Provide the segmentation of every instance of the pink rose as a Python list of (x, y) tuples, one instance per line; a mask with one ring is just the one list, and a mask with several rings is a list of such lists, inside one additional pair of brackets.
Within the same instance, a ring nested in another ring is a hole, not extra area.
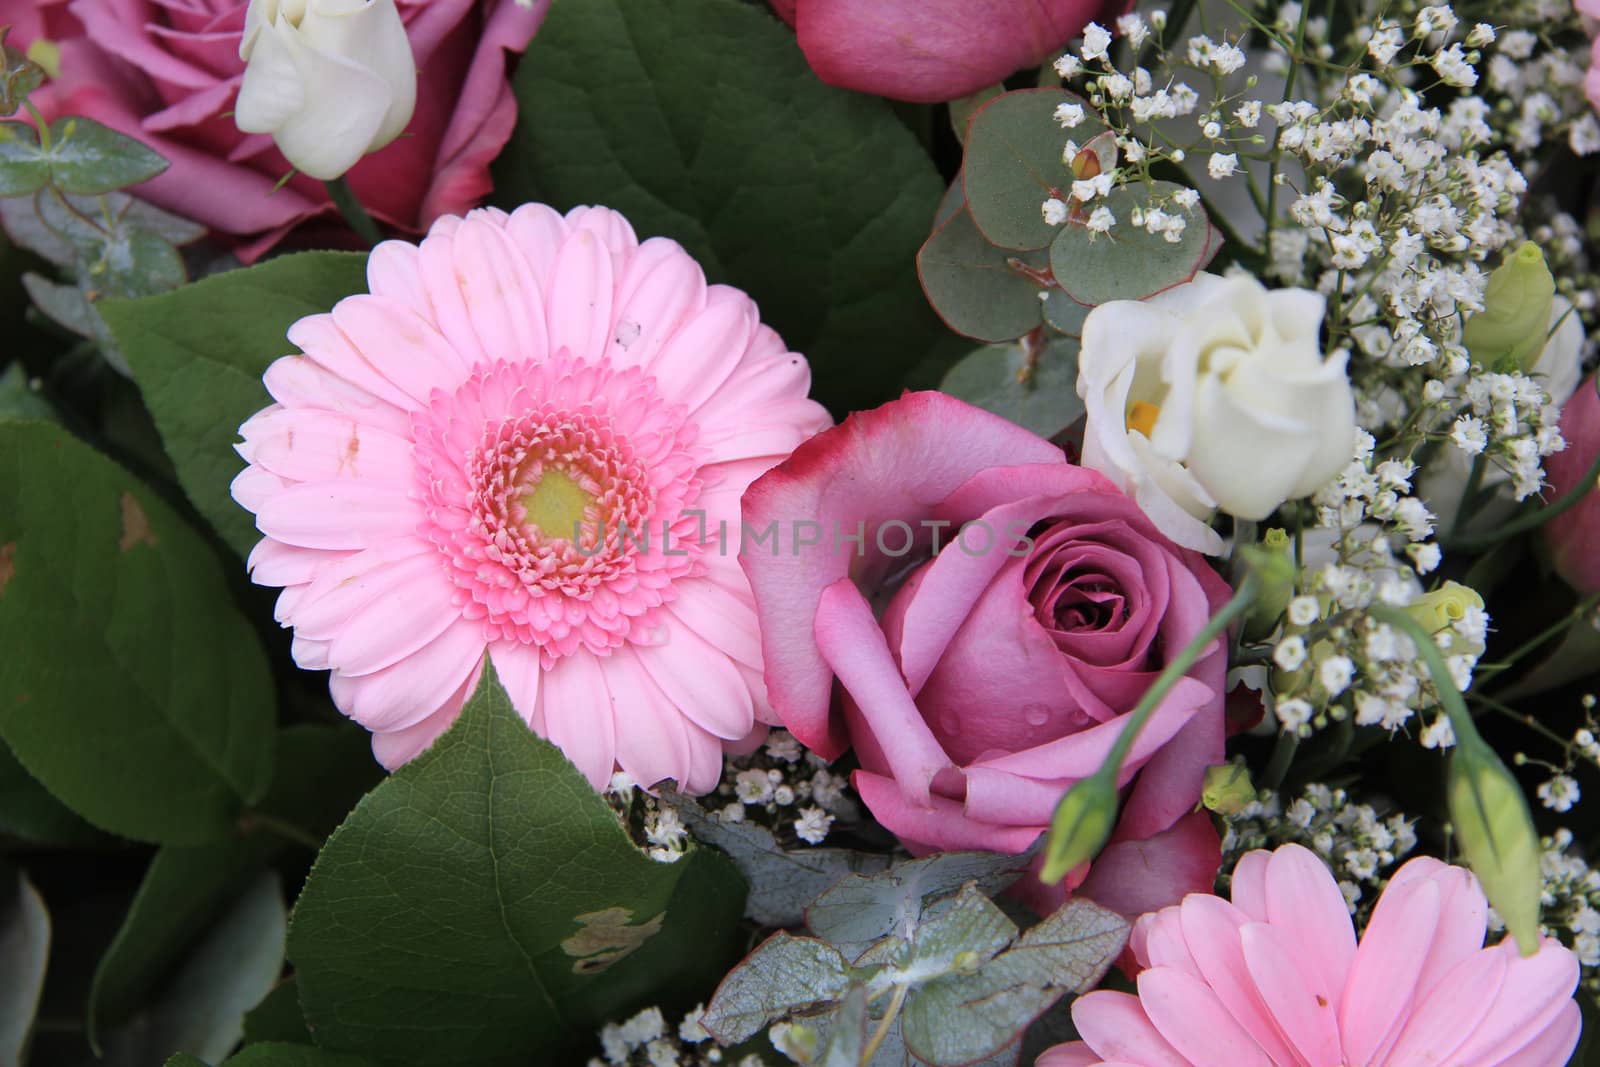
[[(875, 817), (914, 852), (947, 849), (1025, 850), (1040, 836), (1065, 790), (1096, 769), (1167, 656), (1187, 644), (1231, 594), (1199, 554), (1173, 546), (1120, 490), (1098, 473), (1066, 463), (1060, 449), (1013, 424), (938, 392), (911, 393), (813, 437), (746, 491), (741, 561), (756, 596), (770, 704), (798, 739), (831, 759), (852, 745), (862, 765), (853, 782)], [(1225, 650), (1220, 641), (1162, 701), (1139, 738), (1123, 776), (1128, 788), (1111, 845), (1065, 883), (1129, 915), (1174, 903), (1189, 891), (1209, 891), (1219, 862), (1219, 842), (1206, 814), (1193, 815), (1206, 767), (1223, 759)], [(1060, 898), (1033, 881), (1028, 896), (1042, 906)], [(832, 702), (833, 678), (842, 682), (843, 700)]]
[(770, 0), (775, 11), (795, 29), (800, 46), (820, 80), (839, 87), (915, 102), (939, 102), (957, 98), (997, 83), (1022, 68), (1037, 66), (1094, 20), (1108, 25), (1131, 5), (1098, 0)]
[[(1548, 522), (1544, 529), (1557, 571), (1575, 588), (1585, 593), (1600, 593), (1600, 492), (1592, 485), (1587, 495), (1577, 504)], [(1564, 450), (1547, 458), (1545, 464), (1551, 499), (1556, 499), (1570, 491), (1586, 476), (1600, 451), (1600, 401), (1595, 376), (1590, 375), (1563, 406), (1559, 426), (1567, 445)]]
[[(258, 257), (294, 228), (315, 219), (337, 224), (338, 216), (321, 183), (299, 174), (275, 192), (274, 187), (292, 169), (267, 136), (242, 134), (230, 118), (244, 66), (238, 55), (247, 0), (0, 0), (0, 24), (16, 25), (10, 44), (23, 49), (41, 35), (60, 44), (60, 75), (33, 97), (47, 118), (82, 113), (145, 142), (172, 162), (169, 170), (137, 189), (138, 196), (241, 240), (239, 255), (248, 262)], [(381, 221), (405, 232), (419, 232), (438, 216), (464, 213), (492, 190), (488, 167), (512, 133), (517, 109), (507, 78), (508, 57), (526, 48), (550, 0), (523, 6), (514, 0), (397, 0), (420, 71), (417, 108), (405, 135), (352, 168), (347, 177), (363, 204)]]

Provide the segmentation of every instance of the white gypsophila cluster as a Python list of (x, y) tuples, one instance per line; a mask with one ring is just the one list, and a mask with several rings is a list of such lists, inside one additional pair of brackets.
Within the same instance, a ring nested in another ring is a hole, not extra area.
[(1231, 870), (1241, 854), (1254, 849), (1269, 849), (1295, 842), (1313, 850), (1332, 867), (1348, 907), (1360, 926), (1397, 865), (1417, 846), (1414, 823), (1399, 813), (1383, 815), (1376, 806), (1355, 802), (1345, 791), (1312, 782), (1286, 805), (1280, 794), (1263, 789), (1256, 800), (1225, 820), (1222, 870)]
[[(598, 1034), (603, 1057), (590, 1058), (587, 1067), (707, 1067), (724, 1064), (724, 1054), (700, 1023), (704, 1008), (702, 1004), (687, 1013), (676, 1028), (669, 1031), (665, 1016), (658, 1007), (647, 1008), (621, 1023), (607, 1023)], [(736, 1061), (728, 1061), (725, 1067), (762, 1067), (762, 1061), (757, 1055), (747, 1055)]]
[(632, 838), (656, 862), (671, 863), (681, 859), (688, 849), (692, 840), (680, 816), (672, 809), (661, 806), (656, 798), (644, 790), (625, 772), (619, 771), (612, 775), (603, 796)]
[(1600, 769), (1600, 724), (1596, 715), (1597, 697), (1593, 694), (1585, 694), (1580, 701), (1584, 722), (1568, 737), (1563, 737), (1531, 716), (1519, 716), (1520, 720), (1536, 732), (1560, 747), (1560, 759), (1554, 762), (1519, 751), (1513, 754), (1513, 762), (1518, 766), (1538, 766), (1548, 771), (1551, 776), (1536, 788), (1536, 796), (1545, 808), (1561, 813), (1569, 812), (1582, 798), (1581, 788), (1574, 773), (1581, 764)]
[(708, 811), (724, 822), (755, 822), (771, 830), (780, 842), (793, 841), (815, 846), (825, 841), (836, 819), (855, 821), (861, 816), (854, 802), (847, 795), (848, 779), (829, 770), (828, 762), (805, 748), (786, 730), (774, 730), (763, 745), (747, 756), (730, 758), (725, 762), (723, 778), (716, 792), (705, 800)]
[[(1542, 932), (1560, 941), (1574, 952), (1580, 964), (1580, 984), (1595, 1000), (1600, 1000), (1600, 872), (1573, 850), (1573, 833), (1564, 827), (1543, 838), (1540, 865), (1542, 880), (1540, 903)], [(1489, 929), (1499, 932), (1505, 929), (1503, 920), (1491, 905), (1488, 915)]]

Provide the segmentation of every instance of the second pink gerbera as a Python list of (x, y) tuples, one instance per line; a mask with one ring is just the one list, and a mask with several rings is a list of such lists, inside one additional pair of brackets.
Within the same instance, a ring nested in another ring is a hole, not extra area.
[(1574, 953), (1547, 937), (1533, 956), (1520, 957), (1512, 940), (1484, 948), (1488, 904), (1473, 874), (1426, 856), (1409, 861), (1382, 892), (1359, 945), (1343, 897), (1330, 871), (1313, 853), (1296, 844), (1241, 856), (1232, 877), (1232, 902), (1204, 893), (1140, 918), (1129, 941), (1138, 962), (1137, 996), (1103, 989), (1078, 998), (1071, 1012), (1082, 1041), (1056, 1047), (1039, 1057), (1039, 1067), (1489, 1067), (1562, 1067), (1580, 1036), (1580, 1009), (1572, 997), (1580, 972)]
[(619, 767), (646, 786), (667, 778), (700, 793), (719, 780), (722, 743), (739, 741), (772, 715), (766, 701), (753, 601), (736, 559), (740, 496), (750, 482), (829, 421), (808, 395), (810, 368), (767, 327), (742, 291), (707, 284), (695, 261), (674, 241), (637, 239), (623, 217), (603, 208), (577, 208), (564, 217), (540, 204), (510, 213), (489, 210), (439, 220), (419, 246), (390, 241), (376, 248), (367, 267), (370, 291), (295, 324), (288, 338), (305, 353), (276, 361), (264, 378), (276, 402), (240, 427), (247, 466), (232, 487), (265, 536), (249, 559), (255, 582), (281, 586), (277, 620), (295, 629), (294, 656), (303, 668), (329, 670), (335, 703), (374, 733), (374, 752), (390, 768), (418, 754), (451, 724), (477, 681), (486, 650), (518, 711), (534, 730), (557, 744), (597, 788)]

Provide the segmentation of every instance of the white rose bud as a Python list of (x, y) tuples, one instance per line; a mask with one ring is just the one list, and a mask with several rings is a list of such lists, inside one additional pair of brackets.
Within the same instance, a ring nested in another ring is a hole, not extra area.
[(1350, 462), (1355, 434), (1354, 402), (1342, 352), (1324, 359), (1318, 337), (1326, 303), (1320, 294), (1300, 289), (1269, 291), (1251, 277), (1203, 275), (1144, 301), (1114, 301), (1096, 307), (1084, 322), (1077, 387), (1088, 408), (1083, 463), (1104, 474), (1133, 496), (1159, 529), (1179, 545), (1212, 554), (1221, 553), (1223, 540), (1208, 524), (1215, 508), (1247, 520), (1263, 520), (1286, 501), (1313, 494)]
[(366, 154), (390, 144), (405, 129), (415, 109), (416, 71), (410, 43), (394, 0), (250, 0), (239, 54), (247, 62), (235, 110), (236, 125), (246, 133), (270, 133), (284, 156), (303, 173), (323, 181), (339, 178)]

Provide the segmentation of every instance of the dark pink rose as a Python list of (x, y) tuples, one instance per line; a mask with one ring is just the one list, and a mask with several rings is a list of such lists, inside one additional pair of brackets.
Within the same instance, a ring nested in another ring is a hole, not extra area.
[[(1600, 490), (1590, 485), (1590, 491), (1581, 501), (1546, 524), (1545, 533), (1558, 572), (1575, 588), (1585, 593), (1600, 593)], [(1586, 476), (1600, 451), (1600, 396), (1597, 392), (1595, 376), (1591, 375), (1579, 387), (1563, 407), (1559, 427), (1567, 444), (1564, 450), (1547, 458), (1545, 464), (1551, 500), (1568, 493)]]
[[(33, 97), (47, 118), (81, 113), (144, 141), (172, 162), (168, 171), (135, 190), (143, 198), (240, 240), (240, 258), (252, 261), (298, 226), (317, 220), (337, 224), (338, 216), (321, 183), (300, 174), (274, 191), (291, 167), (266, 135), (245, 135), (230, 118), (244, 66), (238, 55), (247, 2), (235, 0), (0, 0), (0, 23), (17, 26), (9, 43), (22, 49), (42, 35), (60, 44), (60, 75)], [(410, 36), (419, 72), (417, 108), (405, 135), (352, 168), (347, 177), (363, 204), (379, 219), (400, 231), (419, 232), (440, 215), (465, 213), (491, 190), (488, 166), (512, 134), (517, 109), (507, 79), (508, 58), (526, 48), (550, 0), (523, 6), (514, 0), (396, 0)]]
[(1103, 0), (769, 0), (777, 14), (795, 28), (800, 46), (819, 79), (835, 86), (913, 102), (938, 102), (958, 98), (999, 82), (1020, 69), (1037, 66), (1094, 20), (1106, 25), (1128, 9), (1128, 3)]
[[(1099, 766), (1131, 711), (1170, 655), (1187, 644), (1231, 593), (1201, 555), (1172, 545), (1119, 489), (1098, 473), (1069, 464), (1058, 448), (1013, 424), (943, 394), (924, 391), (857, 415), (811, 439), (746, 491), (741, 561), (757, 599), (769, 700), (782, 721), (803, 742), (831, 759), (853, 746), (861, 765), (853, 782), (873, 815), (914, 852), (960, 849), (1025, 850), (1040, 836), (1065, 790)], [(1108, 849), (1065, 883), (1129, 915), (1175, 902), (1191, 891), (1210, 891), (1220, 847), (1207, 815), (1193, 815), (1207, 766), (1223, 760), (1226, 649), (1220, 641), (1163, 700), (1141, 734), (1125, 769), (1121, 817)], [(1060, 900), (1031, 881), (1035, 904)]]

